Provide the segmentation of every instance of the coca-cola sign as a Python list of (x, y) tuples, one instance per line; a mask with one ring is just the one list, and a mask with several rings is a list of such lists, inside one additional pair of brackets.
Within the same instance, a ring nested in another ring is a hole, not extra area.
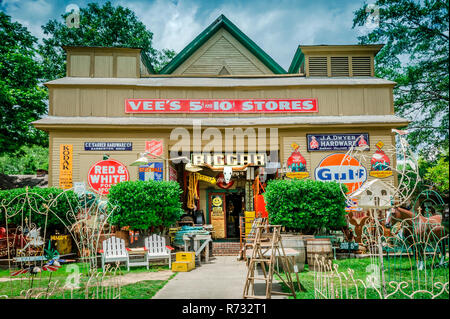
[(125, 113), (309, 113), (318, 112), (318, 108), (317, 99), (125, 99)]

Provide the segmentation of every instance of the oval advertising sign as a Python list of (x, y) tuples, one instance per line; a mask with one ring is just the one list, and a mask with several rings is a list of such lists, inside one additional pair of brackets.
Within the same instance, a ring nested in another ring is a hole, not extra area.
[(362, 166), (358, 160), (345, 154), (331, 154), (322, 160), (321, 162), (315, 170), (315, 179), (321, 181), (329, 182), (330, 181), (336, 181), (345, 184), (349, 191), (346, 193), (352, 193), (361, 187), (361, 186), (367, 179), (367, 170)]
[(96, 192), (100, 194), (108, 194), (111, 186), (121, 182), (129, 180), (129, 174), (126, 166), (119, 162), (118, 161), (109, 159), (110, 160), (103, 160), (96, 163), (89, 169), (88, 176), (88, 181), (91, 188)]

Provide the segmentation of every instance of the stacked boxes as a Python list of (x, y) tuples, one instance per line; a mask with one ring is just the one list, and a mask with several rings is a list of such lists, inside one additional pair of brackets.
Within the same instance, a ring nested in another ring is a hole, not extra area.
[(175, 272), (186, 272), (191, 270), (195, 268), (195, 252), (177, 252), (176, 255), (176, 261), (172, 263), (172, 271)]
[(246, 211), (244, 212), (245, 222), (245, 234), (246, 236), (250, 233), (254, 219), (255, 219), (255, 211)]

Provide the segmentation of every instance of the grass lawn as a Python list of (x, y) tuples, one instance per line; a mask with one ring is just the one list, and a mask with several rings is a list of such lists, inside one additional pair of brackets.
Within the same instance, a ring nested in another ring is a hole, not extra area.
[[(86, 284), (89, 278), (87, 264), (79, 263), (65, 264), (55, 272), (44, 271), (38, 274), (33, 278), (28, 274), (24, 274), (12, 277), (15, 280), (9, 280), (11, 272), (7, 269), (0, 270), (0, 298), (5, 295), (9, 298), (21, 298), (27, 290), (32, 287), (37, 292), (46, 292), (50, 282), (56, 282), (58, 288), (62, 288), (66, 282), (74, 283), (74, 267), (80, 272), (79, 288), (72, 291), (69, 289), (58, 289), (49, 297), (59, 299), (65, 298), (82, 299), (86, 298)], [(120, 298), (123, 299), (146, 299), (151, 298), (176, 274), (172, 274), (168, 280), (145, 280), (130, 284), (120, 286)], [(119, 291), (117, 285), (101, 288), (91, 276), (91, 281), (88, 298), (92, 298), (97, 292), (101, 298), (103, 293), (103, 298), (111, 298), (119, 295)], [(151, 265), (149, 270), (144, 267), (132, 267), (128, 273), (123, 266), (115, 275), (135, 274), (153, 272), (157, 272), (163, 270), (169, 270), (168, 265)], [(106, 280), (114, 278), (109, 273), (105, 277)], [(101, 267), (96, 274), (102, 275)]]
[[(430, 282), (431, 271), (423, 272), (418, 272), (414, 266), (412, 272), (409, 259), (405, 258), (399, 258), (396, 262), (395, 267), (391, 264), (389, 269), (385, 273), (386, 281), (406, 281), (410, 286), (402, 290), (410, 295), (412, 292), (411, 286), (413, 281), (416, 291), (420, 281), (421, 288), (428, 288), (427, 290), (431, 291), (431, 280)], [(366, 283), (367, 276), (371, 274), (371, 270), (367, 268), (371, 262), (370, 258), (362, 258), (360, 259), (352, 259), (334, 260), (333, 263), (339, 265), (339, 272), (343, 272), (348, 277), (348, 269), (351, 268), (354, 272), (354, 278), (358, 287), (359, 298), (376, 299), (381, 298), (374, 288), (364, 289), (364, 285), (357, 279), (359, 279)], [(295, 273), (291, 274), (296, 290), (296, 295), (297, 299), (315, 299), (314, 284), (314, 272), (308, 270), (308, 265), (305, 265), (305, 270), (299, 274), (299, 278), (300, 282), (306, 291), (298, 292), (298, 288)], [(434, 282), (439, 281), (445, 283), (449, 281), (449, 267), (445, 268), (437, 268), (433, 269), (432, 274), (434, 278)], [(356, 298), (357, 291), (352, 280), (348, 280), (348, 294), (349, 298)], [(415, 299), (430, 299), (431, 295), (424, 293), (419, 293), (414, 296)], [(400, 292), (396, 292), (390, 299), (404, 299), (409, 298)], [(341, 294), (339, 278), (335, 277), (333, 281), (334, 289), (338, 289), (338, 293)], [(448, 287), (446, 292), (437, 297), (440, 299), (449, 299)], [(387, 294), (395, 291), (394, 288), (387, 285)], [(346, 286), (344, 281), (342, 293), (345, 299)], [(288, 292), (287, 287), (282, 283), (283, 290)], [(435, 295), (441, 289), (434, 290)]]

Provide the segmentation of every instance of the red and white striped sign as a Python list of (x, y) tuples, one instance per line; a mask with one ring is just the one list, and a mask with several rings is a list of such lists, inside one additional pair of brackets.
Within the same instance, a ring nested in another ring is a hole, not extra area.
[(125, 113), (309, 113), (318, 112), (318, 108), (317, 99), (310, 98), (308, 99), (216, 99), (130, 99), (125, 99)]
[(151, 140), (145, 142), (145, 151), (149, 153), (154, 156), (162, 156), (163, 154), (163, 141), (161, 140)]

